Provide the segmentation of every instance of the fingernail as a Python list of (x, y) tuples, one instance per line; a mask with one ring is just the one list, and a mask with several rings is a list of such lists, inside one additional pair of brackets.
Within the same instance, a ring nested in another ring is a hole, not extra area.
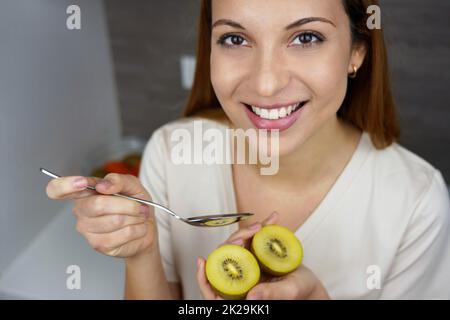
[(73, 186), (78, 189), (82, 189), (86, 188), (88, 184), (87, 179), (83, 177), (79, 177), (73, 181)]
[(250, 300), (261, 300), (263, 298), (262, 293), (263, 292), (258, 291), (253, 293), (247, 298)]
[(270, 216), (270, 218), (274, 218), (278, 213), (275, 211), (274, 210)]
[(111, 182), (105, 179), (100, 180), (97, 184), (96, 187), (101, 186), (99, 187), (106, 189), (113, 185), (112, 184)]
[(140, 207), (140, 213), (144, 215), (147, 219), (148, 218), (150, 214), (150, 210), (148, 206), (143, 204), (141, 204)]
[(260, 224), (261, 223), (257, 222), (253, 224), (248, 227), (250, 230), (255, 230), (259, 228), (260, 226)]
[(197, 258), (197, 268), (199, 269), (201, 265), (201, 260), (198, 256)]

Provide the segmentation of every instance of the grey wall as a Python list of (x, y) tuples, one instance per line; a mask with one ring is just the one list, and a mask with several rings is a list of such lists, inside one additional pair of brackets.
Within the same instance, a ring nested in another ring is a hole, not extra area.
[[(149, 0), (135, 0), (131, 2), (116, 0), (105, 0), (118, 85), (122, 118), (125, 133), (147, 137), (157, 126), (177, 117), (184, 104), (188, 93), (181, 88), (180, 79), (179, 58), (180, 54), (195, 54), (196, 27), (200, 0), (169, 0), (165, 1)], [(449, 82), (450, 78), (450, 0), (381, 0), (382, 10), (382, 23), (389, 45), (394, 89), (402, 126), (402, 134), (401, 143), (442, 170), (449, 184), (450, 180), (450, 112), (448, 105), (450, 98)]]
[(120, 122), (102, 2), (98, 0), (75, 1), (82, 6), (82, 30), (70, 32), (66, 27), (66, 7), (73, 2), (64, 0), (2, 0), (0, 10), (0, 202), (0, 272), (18, 256), (44, 227), (62, 210), (63, 203), (52, 201), (46, 197), (45, 186), (49, 179), (39, 173), (39, 166), (45, 166), (65, 175), (80, 173), (86, 154), (98, 145), (115, 140), (120, 136)]
[(155, 128), (179, 116), (187, 98), (188, 92), (182, 89), (180, 73), (180, 56), (186, 54), (195, 54), (197, 17), (200, 3), (198, 0), (135, 0), (131, 1), (111, 0), (104, 0), (109, 29), (116, 77), (119, 92), (119, 97), (124, 134), (131, 134), (147, 138)]
[(417, 0), (382, 0), (383, 25), (387, 34), (391, 64), (394, 91), (402, 126), (402, 132), (401, 143), (427, 160), (442, 171), (445, 176), (447, 184), (450, 184), (450, 110), (449, 106), (450, 98), (450, 0), (429, 0), (425, 1)]

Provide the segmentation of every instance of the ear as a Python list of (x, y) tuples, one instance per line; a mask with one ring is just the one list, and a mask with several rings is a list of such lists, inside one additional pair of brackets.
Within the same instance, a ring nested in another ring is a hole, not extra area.
[(352, 49), (349, 63), (348, 68), (348, 72), (349, 74), (353, 72), (353, 66), (355, 66), (357, 70), (358, 69), (360, 68), (364, 61), (367, 52), (367, 48), (366, 44), (362, 43), (355, 43), (352, 47)]

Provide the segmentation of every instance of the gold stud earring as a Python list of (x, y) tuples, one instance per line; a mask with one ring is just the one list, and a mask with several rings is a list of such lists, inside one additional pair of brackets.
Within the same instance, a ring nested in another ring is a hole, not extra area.
[(357, 73), (357, 69), (355, 65), (351, 66), (353, 67), (353, 72), (349, 74), (349, 78), (353, 79), (356, 78)]

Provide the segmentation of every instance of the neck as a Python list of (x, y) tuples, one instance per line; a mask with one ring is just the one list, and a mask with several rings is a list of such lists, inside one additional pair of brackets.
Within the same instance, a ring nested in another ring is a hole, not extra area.
[[(358, 143), (360, 136), (360, 131), (334, 116), (329, 122), (324, 124), (314, 135), (310, 137), (293, 152), (279, 158), (279, 169), (277, 174), (269, 176), (261, 176), (261, 178), (272, 185), (290, 188), (306, 187), (329, 177), (336, 175), (336, 171), (341, 172), (351, 157)], [(255, 166), (258, 171), (260, 170)]]

